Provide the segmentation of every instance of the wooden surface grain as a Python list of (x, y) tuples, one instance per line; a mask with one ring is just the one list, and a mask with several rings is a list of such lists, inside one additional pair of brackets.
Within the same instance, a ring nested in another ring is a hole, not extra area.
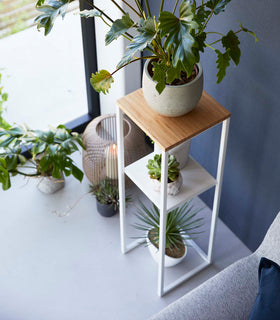
[(177, 117), (166, 117), (159, 114), (149, 107), (143, 95), (142, 89), (140, 89), (123, 97), (117, 101), (117, 106), (135, 122), (151, 139), (155, 141), (158, 146), (165, 151), (167, 151), (187, 140), (212, 127), (230, 117), (230, 112), (226, 109), (207, 93), (204, 90), (202, 97), (196, 107), (189, 113), (183, 116)]

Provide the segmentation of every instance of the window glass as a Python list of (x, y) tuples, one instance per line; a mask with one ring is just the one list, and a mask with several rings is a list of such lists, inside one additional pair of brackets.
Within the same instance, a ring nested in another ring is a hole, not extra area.
[[(54, 28), (48, 36), (44, 36), (44, 29), (38, 32), (33, 22), (38, 13), (34, 8), (35, 0), (0, 0), (0, 65), (2, 76), (2, 84), (9, 95), (5, 117), (10, 123), (26, 124), (32, 128), (45, 129), (50, 125), (55, 126), (72, 120), (88, 112), (87, 104), (81, 28), (77, 7), (78, 3), (74, 1), (70, 12), (66, 15), (64, 21), (59, 17), (56, 21)], [(25, 19), (16, 15), (14, 20), (13, 13), (25, 11)], [(15, 9), (12, 4), (21, 3), (20, 7)], [(18, 26), (12, 22), (17, 20)], [(25, 30), (15, 33), (13, 32), (24, 29)], [(27, 28), (30, 24), (34, 25)]]

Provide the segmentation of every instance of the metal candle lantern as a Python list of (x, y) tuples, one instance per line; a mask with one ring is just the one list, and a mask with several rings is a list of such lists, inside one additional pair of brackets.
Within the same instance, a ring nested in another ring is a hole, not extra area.
[[(117, 183), (118, 176), (117, 159), (118, 154), (117, 143), (116, 122), (116, 118), (115, 114), (109, 114), (100, 116), (91, 121), (87, 127), (83, 135), (83, 142), (86, 148), (83, 152), (83, 168), (87, 177), (92, 184), (98, 184), (107, 177)], [(145, 135), (135, 124), (131, 123), (128, 119), (124, 119), (125, 164), (127, 165), (135, 161), (148, 153), (149, 151), (145, 142)]]

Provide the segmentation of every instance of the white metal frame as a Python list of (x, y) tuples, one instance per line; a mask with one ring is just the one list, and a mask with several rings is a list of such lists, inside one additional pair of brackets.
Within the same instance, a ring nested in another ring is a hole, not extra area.
[[(222, 122), (222, 127), (219, 152), (218, 165), (214, 198), (208, 248), (207, 255), (193, 240), (189, 240), (190, 244), (200, 256), (203, 260), (202, 263), (167, 286), (164, 286), (164, 265), (166, 220), (167, 210), (167, 189), (168, 159), (168, 152), (162, 151), (162, 169), (161, 173), (162, 177), (161, 182), (160, 208), (160, 226), (159, 249), (158, 282), (158, 294), (161, 298), (165, 294), (196, 274), (206, 267), (212, 262), (215, 236), (221, 193), (225, 159), (230, 119), (228, 118)], [(142, 241), (134, 241), (129, 244), (126, 243), (126, 219), (125, 196), (125, 177), (124, 154), (123, 123), (123, 111), (118, 107), (116, 108), (117, 130), (118, 158), (119, 195), (120, 209), (120, 226), (121, 248), (122, 253), (125, 254), (139, 245)]]

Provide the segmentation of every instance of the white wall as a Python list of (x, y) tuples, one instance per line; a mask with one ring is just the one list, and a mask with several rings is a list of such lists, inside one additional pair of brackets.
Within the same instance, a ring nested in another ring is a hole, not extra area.
[[(140, 74), (141, 70), (139, 61), (130, 65), (130, 66), (119, 71), (114, 76), (114, 82), (108, 95), (100, 94), (101, 114), (114, 113), (115, 111), (115, 101), (124, 95), (141, 87), (140, 78)], [(109, 29), (109, 27), (105, 25), (101, 19), (95, 19), (96, 27), (97, 54), (98, 64), (98, 70), (104, 69), (113, 72), (125, 51), (127, 43), (124, 38), (120, 37), (118, 40), (114, 40), (109, 46), (105, 46), (105, 35)], [(103, 10), (113, 19), (121, 18), (122, 14), (110, 1), (97, 0), (93, 2), (97, 5), (96, 6)], [(116, 1), (121, 5), (124, 5), (120, 0)], [(129, 0), (128, 3), (134, 4), (133, 0)], [(135, 18), (132, 14), (131, 17)], [(127, 7), (123, 9), (127, 10)]]

